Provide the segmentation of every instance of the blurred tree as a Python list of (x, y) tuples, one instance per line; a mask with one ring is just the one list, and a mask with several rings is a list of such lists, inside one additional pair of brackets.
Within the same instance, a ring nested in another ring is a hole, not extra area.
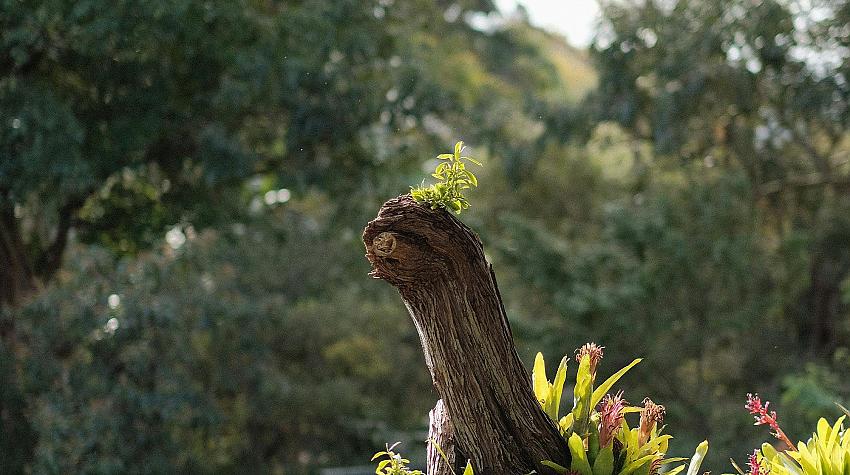
[(255, 156), (237, 134), (262, 90), (250, 86), (252, 62), (269, 30), (247, 5), (231, 2), (145, 2), (79, 2), (51, 1), (47, 2), (6, 2), (2, 18), (0, 98), (3, 125), (0, 140), (4, 158), (0, 166), (0, 208), (4, 238), (0, 253), (3, 303), (11, 303), (36, 286), (36, 280), (47, 281), (58, 269), (72, 227), (88, 240), (107, 242), (128, 253), (151, 242), (168, 225), (197, 210), (190, 205), (227, 182), (246, 176)]
[(316, 186), (343, 198), (335, 205), (347, 216), (360, 207), (360, 199), (375, 199), (375, 183), (390, 180), (395, 190), (419, 164), (418, 150), (455, 139), (454, 127), (469, 130), (471, 138), (502, 144), (535, 136), (499, 138), (529, 122), (525, 117), (537, 92), (558, 90), (563, 84), (544, 55), (541, 38), (523, 24), (489, 33), (486, 26), (473, 29), (471, 19), (493, 23), (491, 2), (375, 2), (362, 0), (291, 2), (139, 2), (65, 1), (7, 2), (0, 23), (3, 72), (0, 78), (0, 151), (0, 216), (3, 220), (0, 254), (0, 302), (13, 303), (57, 272), (71, 229), (84, 242), (100, 242), (121, 253), (133, 253), (156, 242), (168, 227), (185, 222), (201, 228), (245, 205), (237, 193), (247, 178), (272, 177), (271, 183), (301, 192)]
[(605, 23), (593, 47), (600, 69), (599, 109), (604, 117), (619, 121), (639, 137), (651, 140), (657, 152), (668, 159), (717, 166), (734, 173), (744, 173), (750, 183), (753, 205), (764, 211), (765, 226), (760, 229), (778, 242), (804, 240), (809, 266), (804, 276), (806, 289), (784, 302), (786, 318), (797, 325), (798, 339), (814, 355), (825, 355), (850, 342), (850, 328), (843, 324), (850, 310), (840, 299), (840, 284), (850, 276), (850, 250), (845, 244), (850, 236), (850, 167), (847, 129), (850, 116), (846, 22), (848, 2), (814, 2), (809, 9), (795, 3), (773, 0), (757, 1), (719, 0), (715, 1), (639, 2), (605, 2), (604, 7)]
[[(246, 232), (206, 232), (188, 238), (176, 250), (170, 246), (115, 264), (109, 252), (99, 248), (77, 249), (54, 285), (21, 310), (21, 337), (29, 342), (24, 363), (33, 426), (39, 435), (30, 469), (37, 473), (235, 473), (302, 473), (314, 466), (356, 460), (396, 432), (419, 425), (434, 397), (416, 389), (428, 385), (412, 326), (396, 324), (403, 311), (392, 294), (366, 280), (353, 284), (348, 280), (353, 268), (361, 268), (357, 236), (335, 236), (331, 221), (322, 220), (308, 233), (300, 225), (310, 204), (299, 200), (282, 207), (266, 208)], [(315, 272), (316, 266), (337, 270), (327, 273)], [(313, 259), (299, 258), (309, 252)]]
[[(599, 88), (584, 105), (596, 118), (583, 124), (551, 120), (534, 160), (524, 169), (522, 181), (512, 184), (490, 169), (479, 179), (490, 185), (479, 190), (470, 218), (479, 222), (500, 269), (506, 269), (505, 300), (526, 357), (541, 347), (551, 359), (591, 338), (613, 348), (631, 348), (646, 358), (640, 381), (633, 382), (626, 393), (647, 393), (665, 402), (670, 418), (683, 424), (676, 437), (687, 445), (709, 437), (714, 445), (709, 464), (725, 468), (729, 453), (739, 458), (759, 434), (743, 432), (749, 421), (741, 409), (743, 395), (751, 391), (784, 392), (783, 401), (802, 421), (812, 415), (799, 409), (814, 400), (821, 408), (826, 398), (847, 399), (847, 388), (833, 384), (832, 372), (847, 371), (846, 363), (831, 362), (850, 345), (848, 320), (850, 181), (848, 127), (846, 3), (816, 3), (814, 11), (801, 11), (791, 2), (667, 2), (604, 2), (604, 20), (593, 50), (599, 73)], [(628, 352), (611, 365), (626, 364)]]
[[(560, 41), (532, 28), (519, 18), (506, 23), (486, 0), (394, 2), (390, 0), (294, 1), (28, 1), (0, 0), (0, 351), (0, 412), (10, 411), (0, 442), (2, 472), (142, 471), (146, 460), (154, 471), (173, 465), (191, 471), (219, 471), (265, 463), (288, 467), (337, 462), (363, 455), (367, 427), (408, 427), (434, 403), (424, 385), (408, 385), (417, 341), (404, 332), (398, 341), (376, 342), (359, 319), (390, 311), (344, 282), (361, 279), (366, 268), (326, 261), (314, 276), (293, 264), (335, 248), (339, 239), (353, 238), (380, 203), (419, 180), (421, 163), (460, 137), (526, 161), (550, 111), (559, 111), (565, 84), (548, 57)], [(305, 208), (285, 229), (266, 229), (268, 237), (233, 248), (245, 251), (219, 269), (251, 292), (244, 305), (265, 301), (266, 307), (245, 309), (220, 293), (205, 297), (200, 336), (189, 336), (197, 310), (178, 292), (197, 290), (198, 279), (178, 265), (149, 263), (174, 250), (161, 247), (164, 234), (177, 247), (209, 229), (255, 237), (256, 218), (291, 202)], [(121, 310), (104, 309), (103, 292), (116, 292), (104, 278), (125, 278), (140, 294), (137, 308), (121, 293)], [(398, 361), (398, 356), (370, 354), (372, 348), (395, 344), (408, 353), (397, 381), (379, 361)], [(104, 326), (132, 308), (132, 320), (118, 345)], [(190, 355), (195, 347), (220, 349), (216, 361)], [(66, 247), (78, 245), (72, 268), (62, 271)], [(262, 322), (268, 308), (287, 309), (271, 322)], [(381, 408), (401, 406), (409, 402), (407, 417)], [(235, 378), (243, 362), (259, 372)], [(225, 334), (209, 334), (224, 320), (232, 323)], [(196, 371), (202, 375), (188, 387), (177, 387)], [(329, 364), (329, 372), (314, 371), (317, 358)], [(354, 420), (334, 414), (334, 409), (364, 416)], [(342, 307), (358, 313), (351, 328)], [(280, 408), (279, 401), (290, 397), (300, 405)], [(170, 284), (177, 293), (156, 299)], [(183, 411), (194, 404), (200, 409), (190, 418)], [(340, 293), (319, 290), (336, 282)], [(322, 390), (331, 394), (324, 403), (315, 399)], [(272, 286), (272, 275), (290, 275)], [(298, 244), (296, 234), (316, 240)], [(416, 395), (428, 401), (416, 410)], [(347, 251), (359, 257), (359, 243)], [(287, 334), (285, 345), (272, 339)], [(150, 264), (150, 272), (132, 269)]]

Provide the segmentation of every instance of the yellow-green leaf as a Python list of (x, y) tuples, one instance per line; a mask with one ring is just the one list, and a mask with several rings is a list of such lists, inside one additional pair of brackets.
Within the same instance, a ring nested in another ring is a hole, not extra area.
[(535, 358), (535, 361), (532, 373), (533, 387), (535, 395), (539, 403), (544, 407), (549, 394), (549, 384), (545, 372), (545, 362), (542, 353), (538, 352)]
[(568, 359), (565, 355), (560, 363), (554, 380), (550, 390), (550, 401), (548, 401), (550, 408), (549, 416), (556, 422), (558, 419), (562, 393), (566, 378)]
[(601, 449), (594, 462), (592, 470), (592, 475), (612, 475), (614, 458), (613, 455), (613, 444), (609, 444), (608, 446)]
[(554, 470), (558, 473), (561, 474), (565, 474), (569, 471), (564, 467), (556, 463), (549, 460), (543, 460), (545, 461), (541, 461), (541, 464)]
[(454, 154), (454, 158), (459, 159), (461, 155), (463, 149), (464, 143), (463, 141), (459, 141), (455, 143)]
[(593, 475), (592, 470), (589, 464), (582, 439), (578, 434), (573, 433), (568, 440), (568, 445), (572, 457), (571, 466), (571, 470), (575, 471), (582, 475)]
[(561, 418), (558, 423), (560, 429), (562, 434), (566, 432), (571, 429), (573, 422), (573, 413), (569, 413)]
[(698, 445), (692, 458), (689, 464), (688, 469), (687, 475), (697, 475), (699, 471), (701, 465), (703, 461), (708, 450), (709, 445), (707, 439)]
[(586, 432), (591, 409), (592, 381), (592, 376), (590, 370), (590, 360), (589, 356), (584, 356), (579, 363), (574, 391), (574, 404), (572, 412), (574, 419), (574, 430), (582, 434)]
[(595, 407), (608, 392), (617, 381), (634, 366), (642, 361), (642, 358), (637, 358), (628, 365), (618, 371), (607, 379), (594, 390), (591, 400), (591, 407)]
[(651, 463), (653, 459), (660, 457), (655, 454), (650, 454), (639, 458), (628, 464), (619, 472), (619, 475), (628, 475), (634, 472), (639, 468), (645, 464)]

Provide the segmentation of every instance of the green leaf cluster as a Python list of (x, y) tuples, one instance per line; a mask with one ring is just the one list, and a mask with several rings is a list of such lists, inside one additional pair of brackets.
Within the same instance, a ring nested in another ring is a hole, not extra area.
[[(563, 357), (552, 383), (548, 382), (546, 375), (545, 362), (542, 353), (538, 352), (536, 356), (532, 375), (534, 394), (544, 410), (558, 425), (562, 433), (568, 437), (570, 433), (577, 431), (586, 435), (587, 423), (590, 419), (591, 408), (596, 406), (620, 378), (633, 367), (643, 360), (639, 358), (635, 359), (629, 364), (612, 375), (595, 389), (593, 383), (594, 378), (590, 370), (590, 362), (588, 357), (582, 358), (579, 363), (574, 390), (574, 407), (570, 413), (559, 419), (559, 409), (561, 397), (566, 378), (567, 365), (568, 357)], [(584, 417), (585, 412), (587, 421), (582, 424), (576, 422)]]
[(432, 175), (438, 182), (427, 187), (423, 185), (416, 187), (411, 187), (411, 196), (418, 202), (428, 203), (432, 209), (444, 208), (459, 214), (470, 206), (468, 201), (464, 194), (465, 190), (478, 186), (478, 181), (474, 173), (467, 169), (464, 160), (482, 167), (481, 163), (470, 157), (462, 155), (465, 147), (463, 141), (458, 141), (455, 145), (453, 153), (440, 154), (436, 157), (440, 161)]
[(538, 352), (535, 359), (534, 367), (532, 372), (533, 390), (538, 401), (541, 405), (544, 411), (552, 420), (557, 421), (558, 419), (561, 397), (566, 376), (568, 357), (564, 356), (559, 365), (554, 381), (551, 384), (547, 379), (545, 369), (545, 362), (542, 353)]
[[(567, 468), (550, 461), (542, 462), (547, 466), (560, 473), (576, 473), (582, 475), (649, 475), (657, 472), (661, 466), (686, 460), (682, 458), (665, 458), (672, 435), (661, 434), (662, 430), (654, 424), (645, 442), (640, 441), (640, 427), (631, 428), (624, 417), (619, 428), (613, 435), (617, 442), (601, 448), (599, 424), (602, 416), (595, 408), (618, 380), (642, 359), (636, 359), (609, 377), (597, 387), (594, 387), (595, 375), (592, 371), (591, 358), (585, 355), (580, 358), (574, 389), (574, 404), (571, 412), (559, 419), (559, 404), (566, 376), (567, 358), (562, 358), (553, 383), (546, 380), (545, 363), (542, 354), (537, 353), (532, 377), (534, 393), (542, 408), (557, 424), (568, 445), (571, 456), (571, 466)], [(708, 447), (708, 443), (704, 442), (698, 446), (689, 468), (689, 475), (698, 471)], [(674, 475), (685, 469), (686, 464), (681, 464), (666, 472)], [(624, 413), (641, 412), (641, 407), (625, 407)]]
[(372, 457), (372, 461), (386, 457), (379, 461), (375, 471), (376, 475), (425, 475), (421, 470), (411, 470), (408, 468), (409, 460), (404, 458), (392, 450), (399, 444), (398, 442), (391, 446), (387, 446), (386, 450), (378, 452)]
[[(376, 475), (425, 475), (420, 470), (410, 470), (407, 466), (409, 460), (392, 451), (399, 444), (398, 442), (392, 446), (388, 446), (386, 450), (376, 453), (371, 460), (374, 461), (382, 457), (386, 457), (386, 459), (380, 461), (376, 468)], [(462, 475), (475, 475), (470, 461), (468, 460)], [(435, 444), (436, 449), (442, 458), (448, 461), (447, 456), (435, 441), (431, 440), (430, 442)], [(456, 475), (453, 468), (449, 467), (452, 474)]]
[[(544, 411), (558, 426), (567, 443), (572, 458), (569, 469), (547, 459), (540, 463), (560, 474), (587, 475), (657, 475), (663, 466), (688, 460), (680, 457), (666, 458), (671, 436), (662, 432), (655, 420), (645, 428), (643, 408), (622, 406), (622, 414), (641, 412), (641, 425), (631, 428), (624, 416), (614, 434), (614, 442), (600, 445), (600, 424), (603, 415), (595, 409), (615, 383), (633, 367), (642, 361), (639, 357), (609, 377), (597, 387), (594, 387), (596, 364), (588, 354), (580, 355), (574, 390), (574, 405), (571, 412), (559, 419), (559, 408), (567, 374), (568, 356), (562, 357), (553, 382), (547, 379), (545, 363), (542, 353), (537, 353), (532, 373), (532, 387), (536, 398)], [(422, 473), (407, 469), (408, 460), (393, 452), (395, 445), (377, 453), (371, 460), (387, 457), (380, 461), (376, 469), (378, 475), (410, 475)], [(676, 475), (688, 467), (687, 475), (697, 475), (708, 450), (708, 441), (702, 441), (688, 464), (682, 463), (664, 473), (671, 475)], [(473, 475), (472, 464), (468, 461), (463, 475)], [(835, 472), (835, 475), (850, 475), (850, 472)], [(808, 473), (790, 473), (785, 475), (811, 475)], [(437, 446), (439, 453), (446, 458), (441, 449)]]
[[(773, 475), (850, 475), (850, 436), (843, 425), (846, 416), (842, 416), (833, 424), (829, 424), (825, 418), (819, 418), (816, 431), (807, 442), (798, 442), (796, 450), (778, 451), (770, 444), (764, 443), (756, 455), (759, 465), (765, 468)], [(744, 473), (736, 464), (735, 467), (740, 473)]]

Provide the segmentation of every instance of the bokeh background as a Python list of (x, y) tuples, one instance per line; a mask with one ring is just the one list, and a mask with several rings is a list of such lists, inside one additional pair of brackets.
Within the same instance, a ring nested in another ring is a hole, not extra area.
[(532, 23), (530, 10), (484, 0), (2, 0), (0, 15), (0, 473), (354, 473), (326, 469), (367, 465), (372, 453), (397, 440), (413, 461), (422, 461), (427, 415), (435, 400), (416, 334), (400, 299), (388, 285), (370, 279), (359, 233), (383, 202), (427, 178), (434, 157), (462, 138), (485, 164), (462, 220), (479, 233), (497, 274), (520, 354), (527, 363), (540, 350), (553, 362), (588, 340), (607, 346), (603, 376), (638, 356), (646, 359), (619, 384), (633, 403), (649, 396), (666, 406), (673, 454), (687, 456), (704, 437), (712, 442), (707, 468), (721, 474), (768, 436), (743, 409), (747, 391), (771, 399), (789, 436), (804, 439), (819, 415), (834, 417), (850, 397), (850, 101), (850, 3), (845, 0), (603, 0), (586, 45), (573, 46), (551, 28), (557, 16)]

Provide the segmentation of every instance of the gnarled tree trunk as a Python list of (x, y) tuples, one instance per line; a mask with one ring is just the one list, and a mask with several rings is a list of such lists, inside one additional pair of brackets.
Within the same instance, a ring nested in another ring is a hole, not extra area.
[(416, 202), (406, 194), (384, 204), (375, 220), (369, 223), (362, 236), (373, 268), (372, 276), (385, 280), (397, 288), (410, 313), (419, 334), (427, 365), (453, 430), (453, 441), (459, 451), (470, 459), (477, 474), (524, 474), (535, 469), (541, 474), (550, 471), (540, 462), (547, 459), (569, 467), (569, 451), (555, 425), (541, 409), (532, 392), (530, 377), (518, 357), (492, 268), (485, 258), (482, 245), (476, 234), (445, 210), (433, 210)]

